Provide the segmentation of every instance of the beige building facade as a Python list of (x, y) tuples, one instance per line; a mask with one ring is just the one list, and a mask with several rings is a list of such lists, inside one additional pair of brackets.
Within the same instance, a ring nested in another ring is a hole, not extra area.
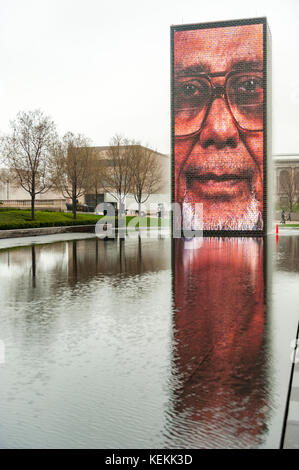
[(288, 181), (294, 185), (294, 203), (299, 202), (299, 153), (297, 154), (276, 154), (273, 156), (274, 164), (274, 193), (276, 196), (276, 203), (281, 205), (282, 207), (288, 205), (288, 197), (286, 193), (287, 189)]
[[(141, 211), (148, 213), (156, 213), (161, 205), (165, 206), (169, 205), (171, 201), (170, 194), (170, 159), (168, 155), (149, 149), (140, 145), (136, 145), (136, 149), (149, 151), (154, 155), (155, 159), (158, 163), (161, 173), (162, 183), (159, 191), (150, 195), (145, 203), (141, 205)], [(105, 146), (93, 147), (94, 150), (98, 158), (100, 164), (107, 161), (107, 165), (111, 165), (109, 151), (111, 147)], [(138, 210), (138, 204), (135, 199), (133, 194), (129, 193), (125, 199), (125, 205), (128, 215), (134, 215)], [(99, 191), (98, 198), (98, 203), (111, 203), (117, 206), (117, 200), (113, 193), (105, 192), (103, 189)], [(94, 205), (95, 201), (94, 194), (87, 194), (82, 199), (87, 205)], [(126, 151), (129, 146), (120, 146), (121, 150)], [(145, 199), (147, 196), (145, 193)]]
[[(4, 168), (0, 168), (0, 198), (1, 206), (4, 207), (31, 208), (31, 201), (30, 194), (27, 192), (19, 185), (17, 180), (12, 181), (8, 176), (8, 171)], [(35, 205), (36, 209), (50, 209), (63, 211), (66, 210), (66, 200), (62, 195), (54, 191), (50, 190), (45, 193), (39, 194), (36, 195), (36, 201)]]
[[(294, 183), (294, 195), (295, 203), (299, 201), (299, 153), (297, 154), (273, 154), (274, 180), (274, 202), (277, 207), (287, 207), (288, 203), (288, 198), (285, 192), (285, 180), (289, 175)], [(7, 170), (4, 168), (0, 168), (0, 199), (2, 206), (13, 207), (30, 207), (30, 195), (15, 181), (10, 181), (7, 177)], [(159, 162), (163, 179), (163, 184), (160, 191), (150, 196), (146, 204), (148, 206), (152, 206), (153, 211), (158, 209), (159, 204), (170, 204), (171, 200), (170, 193), (170, 160), (169, 156), (158, 152), (154, 152)], [(66, 210), (66, 203), (71, 202), (60, 194), (51, 190), (45, 193), (37, 195), (36, 200), (36, 208), (44, 208), (56, 210)], [(132, 194), (128, 194), (126, 198), (126, 207), (131, 214), (138, 210), (138, 206)], [(116, 203), (116, 199), (110, 194), (103, 191), (99, 191), (98, 198), (98, 202), (109, 202)], [(107, 158), (107, 151), (109, 147), (101, 146), (103, 147), (94, 147), (100, 161)], [(94, 195), (88, 193), (80, 198), (80, 202), (89, 204)]]
[[(0, 201), (2, 207), (9, 207), (30, 208), (31, 202), (30, 195), (19, 185), (17, 181), (11, 181), (7, 176), (7, 170), (4, 168), (0, 168)], [(152, 150), (158, 162), (161, 170), (162, 180), (162, 184), (160, 190), (149, 197), (146, 203), (142, 205), (142, 211), (151, 206), (151, 212), (156, 212), (161, 204), (166, 205), (170, 203), (170, 160), (169, 156)], [(71, 200), (54, 191), (51, 190), (47, 192), (36, 196), (36, 209), (67, 210), (67, 205)], [(96, 201), (92, 190), (87, 191), (85, 195), (79, 198), (79, 203), (86, 204), (93, 210), (96, 206), (96, 202), (114, 203), (116, 206), (116, 198), (112, 195), (99, 188)], [(109, 160), (109, 147), (104, 146), (93, 147), (100, 163)], [(138, 205), (133, 195), (129, 193), (126, 198), (126, 208), (129, 214), (134, 214), (138, 209)], [(146, 147), (138, 146), (147, 150)], [(108, 161), (108, 165), (112, 163)], [(124, 150), (127, 147), (123, 146)]]

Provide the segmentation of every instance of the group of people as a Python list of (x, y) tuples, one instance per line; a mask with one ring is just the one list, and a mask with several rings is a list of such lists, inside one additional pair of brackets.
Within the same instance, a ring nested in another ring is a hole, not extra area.
[(289, 213), (287, 219), (286, 216), (285, 212), (283, 209), (281, 215), (281, 221), (279, 221), (283, 224), (287, 223), (285, 222), (287, 221), (291, 221), (291, 213)]

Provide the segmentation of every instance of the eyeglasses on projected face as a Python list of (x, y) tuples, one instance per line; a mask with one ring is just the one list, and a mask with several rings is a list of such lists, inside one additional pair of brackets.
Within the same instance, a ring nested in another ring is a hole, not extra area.
[[(241, 131), (248, 132), (259, 132), (263, 130), (263, 84), (264, 80), (262, 71), (241, 72), (237, 71), (225, 72), (218, 72), (210, 74), (202, 73), (191, 76), (179, 75), (175, 77), (174, 88), (174, 111), (175, 123), (174, 128), (175, 134), (175, 138), (188, 138), (200, 132), (204, 126), (211, 107), (213, 102), (216, 98), (220, 98), (224, 99), (228, 109), (236, 125)], [(223, 86), (214, 85), (211, 79), (215, 77), (225, 77), (225, 81)]]

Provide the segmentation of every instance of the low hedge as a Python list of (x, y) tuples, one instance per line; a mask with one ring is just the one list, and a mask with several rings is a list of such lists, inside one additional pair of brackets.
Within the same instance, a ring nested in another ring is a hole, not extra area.
[(76, 221), (72, 221), (50, 222), (45, 222), (33, 221), (29, 222), (23, 221), (25, 222), (7, 223), (1, 223), (0, 221), (0, 230), (17, 229), (35, 228), (48, 227), (72, 226), (79, 225), (92, 225), (96, 224), (96, 220), (95, 222), (85, 221), (78, 221), (74, 220)]
[[(31, 228), (50, 227), (85, 225), (94, 225), (103, 217), (102, 215), (78, 214), (76, 219), (74, 219), (71, 213), (60, 212), (36, 211), (34, 221), (31, 220), (31, 210), (0, 208), (0, 230), (21, 229)], [(168, 223), (160, 219), (151, 219), (148, 217), (140, 218), (135, 227), (160, 227)], [(126, 226), (133, 219), (135, 219), (135, 216), (126, 216)], [(108, 221), (106, 217), (104, 221)]]
[(15, 229), (34, 228), (45, 227), (66, 226), (79, 225), (94, 224), (103, 216), (95, 215), (88, 215), (78, 214), (77, 219), (73, 219), (72, 214), (59, 212), (35, 211), (35, 220), (31, 220), (31, 211), (29, 210), (0, 208), (0, 230)]

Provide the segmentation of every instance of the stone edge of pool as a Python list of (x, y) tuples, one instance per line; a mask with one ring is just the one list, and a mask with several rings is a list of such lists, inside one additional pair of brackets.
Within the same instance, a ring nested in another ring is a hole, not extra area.
[(63, 233), (75, 232), (75, 233), (79, 232), (83, 232), (90, 233), (95, 231), (95, 225), (77, 225), (73, 226), (48, 227), (31, 228), (25, 229), (20, 229), (0, 230), (0, 239), (14, 238), (21, 237), (27, 237), (43, 235), (49, 235)]

